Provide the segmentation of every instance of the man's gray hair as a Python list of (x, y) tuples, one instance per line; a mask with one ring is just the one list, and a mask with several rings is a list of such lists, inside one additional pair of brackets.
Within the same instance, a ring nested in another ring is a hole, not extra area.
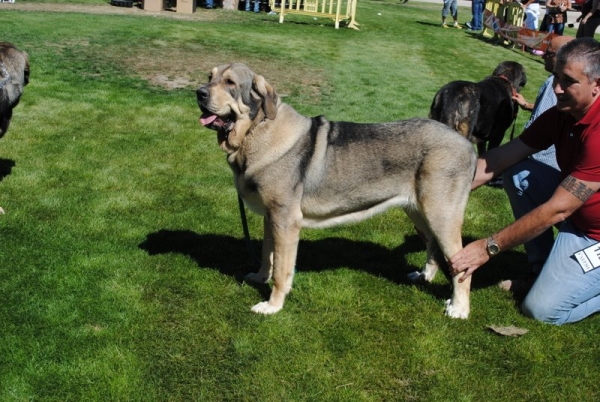
[(583, 63), (584, 67), (584, 73), (590, 81), (600, 78), (600, 42), (588, 37), (581, 38), (578, 38), (567, 43), (558, 50), (556, 58), (556, 63), (564, 66), (569, 62), (578, 61)]

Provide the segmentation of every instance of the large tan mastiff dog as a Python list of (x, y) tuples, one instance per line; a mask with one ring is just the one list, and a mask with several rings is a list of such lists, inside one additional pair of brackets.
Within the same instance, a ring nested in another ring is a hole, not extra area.
[(12, 117), (12, 110), (18, 104), (24, 88), (28, 84), (30, 75), (28, 54), (16, 48), (13, 44), (6, 42), (0, 42), (0, 138), (6, 133)]
[[(264, 217), (264, 237), (262, 251), (262, 265), (257, 273), (249, 274), (247, 280), (262, 283), (274, 280), (270, 300), (255, 305), (252, 309), (256, 313), (271, 314), (281, 310), (286, 296), (291, 290), (300, 231), (303, 227), (318, 228), (360, 221), (394, 206), (403, 208), (427, 241), (427, 261), (423, 271), (410, 274), (413, 280), (432, 280), (439, 266), (446, 266), (446, 260), (462, 248), (461, 227), (475, 169), (476, 157), (471, 143), (454, 131), (441, 123), (427, 119), (416, 119), (380, 124), (363, 124), (329, 121), (323, 116), (311, 118), (303, 116), (282, 101), (261, 75), (257, 75), (244, 64), (235, 64), (218, 66), (212, 70), (209, 82), (197, 90), (197, 101), (202, 112), (201, 124), (216, 131), (219, 145), (227, 154), (227, 160), (233, 172), (235, 185), (248, 208)], [(468, 318), (470, 280), (460, 283), (454, 277), (452, 298), (447, 302), (446, 315), (457, 318)]]

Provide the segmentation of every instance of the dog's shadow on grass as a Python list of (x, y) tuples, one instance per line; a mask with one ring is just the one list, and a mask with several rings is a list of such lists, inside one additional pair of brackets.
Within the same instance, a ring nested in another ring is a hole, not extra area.
[[(365, 272), (399, 284), (410, 284), (406, 274), (422, 268), (408, 262), (405, 256), (425, 249), (422, 240), (415, 234), (405, 236), (404, 241), (395, 249), (388, 249), (377, 244), (340, 238), (329, 238), (315, 241), (305, 240), (300, 241), (296, 266), (297, 272), (317, 272), (345, 267)], [(260, 241), (253, 240), (248, 245), (245, 240), (223, 235), (201, 234), (186, 230), (162, 230), (149, 234), (139, 247), (151, 255), (177, 253), (189, 256), (201, 267), (215, 269), (223, 274), (231, 276), (241, 283), (245, 275), (258, 269), (260, 254)], [(525, 275), (520, 271), (527, 265), (524, 254), (509, 251), (497, 256), (486, 266), (478, 270), (473, 276), (472, 289), (481, 288), (494, 285), (503, 279), (514, 278)], [(450, 285), (438, 282), (433, 284), (426, 284), (422, 287), (438, 298), (447, 299), (450, 294)], [(268, 286), (256, 286), (267, 298), (269, 293)], [(465, 245), (474, 239), (464, 239)], [(514, 264), (517, 259), (522, 259), (522, 263)]]
[(12, 169), (16, 164), (16, 162), (12, 160), (8, 159), (0, 158), (0, 181), (1, 181), (6, 177), (12, 173)]

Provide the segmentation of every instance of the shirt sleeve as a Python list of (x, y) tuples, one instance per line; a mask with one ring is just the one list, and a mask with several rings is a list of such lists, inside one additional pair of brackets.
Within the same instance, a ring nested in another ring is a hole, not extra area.
[(555, 107), (551, 107), (543, 113), (528, 126), (519, 137), (525, 144), (535, 149), (540, 150), (546, 149), (555, 143), (553, 134), (555, 133), (558, 126), (558, 113)]

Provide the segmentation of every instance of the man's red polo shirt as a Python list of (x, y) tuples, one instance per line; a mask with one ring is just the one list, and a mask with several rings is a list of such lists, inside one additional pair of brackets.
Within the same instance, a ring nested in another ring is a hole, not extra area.
[[(526, 145), (538, 149), (545, 149), (554, 144), (556, 149), (557, 162), (561, 170), (561, 180), (570, 175), (580, 180), (595, 182), (600, 182), (600, 97), (594, 103), (590, 109), (579, 122), (569, 114), (557, 111), (555, 107), (550, 108), (532, 123), (519, 137)], [(595, 192), (570, 218), (575, 226), (594, 239), (600, 240), (600, 192)]]

